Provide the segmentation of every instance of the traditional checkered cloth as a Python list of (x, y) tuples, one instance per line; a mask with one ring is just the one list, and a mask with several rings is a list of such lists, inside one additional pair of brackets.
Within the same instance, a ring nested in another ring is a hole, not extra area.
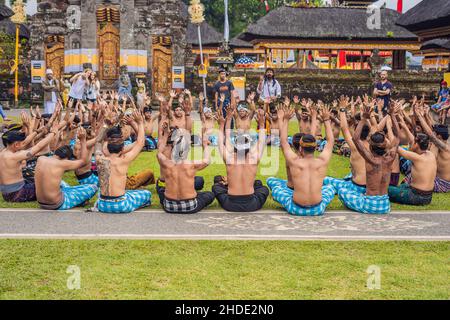
[(83, 179), (79, 179), (78, 181), (80, 185), (87, 185), (85, 184), (97, 185), (98, 187), (99, 183), (99, 179), (97, 175), (93, 173), (88, 177)]
[(210, 135), (209, 134), (208, 139), (211, 144), (211, 146), (218, 146), (218, 137), (214, 135)]
[(283, 186), (284, 180), (279, 179), (275, 178), (269, 178), (267, 181), (267, 185), (271, 188), (272, 192), (273, 199), (281, 204), (285, 208), (287, 212), (293, 215), (302, 216), (316, 216), (323, 215), (328, 205), (333, 199), (336, 191), (332, 185), (323, 186), (322, 191), (322, 202), (315, 206), (309, 207), (305, 207), (297, 205), (293, 200), (294, 190), (290, 189), (287, 185)]
[(450, 192), (450, 181), (447, 181), (442, 179), (438, 177), (436, 177), (435, 180), (435, 185), (434, 192), (439, 193), (446, 193)]
[(114, 199), (105, 199), (99, 198), (96, 204), (96, 206), (100, 212), (105, 213), (130, 213), (140, 208), (148, 206), (151, 204), (151, 192), (147, 190), (134, 190), (132, 191), (126, 191), (125, 195), (121, 197)]
[(362, 213), (369, 214), (385, 214), (390, 213), (391, 207), (388, 194), (380, 196), (368, 196), (363, 193), (357, 192), (353, 190), (344, 188), (338, 191), (339, 198), (344, 205), (348, 208), (355, 211)]
[(193, 211), (198, 207), (198, 203), (197, 199), (183, 200), (176, 201), (174, 200), (168, 200), (166, 197), (164, 200), (163, 206), (164, 204), (164, 209), (169, 213), (188, 213)]
[(94, 197), (98, 190), (98, 186), (89, 184), (77, 186), (72, 186), (74, 187), (68, 186), (65, 182), (61, 184), (61, 191), (64, 197), (64, 201), (62, 205), (58, 210), (68, 210), (76, 207), (80, 205)]
[(324, 180), (323, 184), (326, 185), (332, 185), (335, 189), (338, 194), (339, 190), (344, 188), (349, 189), (353, 191), (361, 193), (365, 193), (367, 188), (356, 185), (352, 180), (338, 179), (330, 177), (326, 177)]
[(153, 140), (148, 137), (145, 137), (148, 148), (152, 150), (157, 149), (157, 145), (155, 145), (155, 141), (157, 144), (158, 139), (157, 138), (153, 138)]

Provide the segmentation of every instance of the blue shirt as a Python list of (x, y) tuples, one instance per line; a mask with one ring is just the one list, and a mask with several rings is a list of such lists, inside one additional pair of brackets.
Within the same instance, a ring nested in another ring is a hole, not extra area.
[(376, 84), (376, 89), (379, 90), (385, 91), (389, 89), (391, 90), (391, 93), (387, 95), (381, 96), (379, 96), (379, 98), (384, 100), (384, 106), (383, 110), (386, 111), (388, 110), (390, 103), (391, 95), (393, 87), (393, 86), (388, 80), (384, 85), (381, 81)]
[(439, 97), (441, 97), (441, 102), (446, 102), (448, 98), (449, 93), (449, 89), (447, 88), (442, 88), (439, 93)]

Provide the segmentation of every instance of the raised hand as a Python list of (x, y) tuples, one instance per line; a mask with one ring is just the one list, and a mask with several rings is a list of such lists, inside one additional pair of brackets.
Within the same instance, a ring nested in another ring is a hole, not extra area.
[(297, 105), (300, 104), (300, 99), (298, 95), (295, 95), (293, 98), (293, 103)]
[(143, 117), (141, 113), (142, 112), (140, 112), (136, 110), (137, 111), (134, 111), (132, 115), (134, 120), (137, 124), (142, 124), (144, 121)]
[(289, 98), (289, 97), (286, 96), (283, 103), (284, 103), (285, 106), (289, 107), (291, 102)]
[(362, 117), (366, 119), (369, 119), (371, 114), (373, 110), (373, 108), (371, 104), (364, 104), (362, 107), (361, 112), (362, 110)]
[(176, 90), (171, 90), (169, 94), (170, 94), (170, 98), (174, 99), (174, 97), (175, 99), (177, 95), (175, 91)]
[(221, 93), (219, 99), (220, 102), (223, 103), (224, 103), (225, 99), (225, 94)]
[(86, 130), (82, 127), (81, 127), (77, 129), (77, 138), (81, 141), (85, 141), (87, 136)]
[(321, 117), (323, 122), (330, 120), (331, 116), (331, 111), (329, 106), (325, 105), (323, 105), (320, 110), (319, 113), (320, 117)]
[(248, 96), (247, 98), (247, 102), (250, 104), (254, 103), (254, 101), (256, 94), (255, 92), (251, 92)]

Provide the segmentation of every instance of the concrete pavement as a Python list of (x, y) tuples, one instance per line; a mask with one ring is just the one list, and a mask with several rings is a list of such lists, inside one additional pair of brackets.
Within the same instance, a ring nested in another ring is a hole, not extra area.
[(209, 210), (193, 215), (172, 215), (156, 210), (142, 210), (131, 214), (119, 215), (109, 215), (78, 210), (63, 212), (54, 212), (26, 209), (1, 209), (0, 214), (0, 238), (67, 239), (163, 239), (262, 240), (389, 240), (450, 241), (450, 212), (396, 212), (383, 216), (372, 216), (343, 211), (327, 212), (323, 217), (295, 217), (279, 211), (267, 210), (254, 213), (230, 213), (219, 210)]

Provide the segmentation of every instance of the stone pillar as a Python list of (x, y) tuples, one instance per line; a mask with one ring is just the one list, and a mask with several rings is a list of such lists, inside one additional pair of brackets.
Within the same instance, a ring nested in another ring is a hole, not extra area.
[(392, 66), (394, 70), (402, 70), (406, 69), (406, 51), (404, 50), (395, 50), (394, 52), (393, 50), (393, 55), (392, 62), (393, 60)]
[(96, 2), (91, 0), (81, 0), (81, 58), (81, 64), (84, 65), (91, 64), (94, 71), (98, 71), (98, 60), (97, 35)]

